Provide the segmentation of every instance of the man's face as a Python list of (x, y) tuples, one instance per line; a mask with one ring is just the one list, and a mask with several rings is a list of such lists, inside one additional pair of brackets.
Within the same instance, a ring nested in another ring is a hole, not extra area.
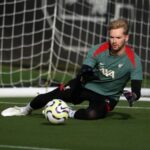
[(114, 29), (110, 30), (109, 35), (109, 39), (111, 47), (112, 50), (117, 52), (123, 49), (124, 49), (125, 45), (128, 40), (128, 35), (125, 35), (124, 33), (124, 29), (122, 28), (117, 28), (119, 29)]

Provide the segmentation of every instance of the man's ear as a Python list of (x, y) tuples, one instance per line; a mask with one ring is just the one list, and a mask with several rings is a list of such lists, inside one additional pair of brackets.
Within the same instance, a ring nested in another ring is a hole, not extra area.
[(125, 35), (126, 37), (125, 36), (125, 40), (127, 43), (129, 39), (129, 35)]

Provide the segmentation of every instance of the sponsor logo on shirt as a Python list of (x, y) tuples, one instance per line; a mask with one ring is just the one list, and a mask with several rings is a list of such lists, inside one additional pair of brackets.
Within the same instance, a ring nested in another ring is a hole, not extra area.
[(113, 78), (114, 80), (115, 76), (115, 71), (106, 69), (104, 68), (100, 68), (102, 69), (99, 69), (104, 76)]

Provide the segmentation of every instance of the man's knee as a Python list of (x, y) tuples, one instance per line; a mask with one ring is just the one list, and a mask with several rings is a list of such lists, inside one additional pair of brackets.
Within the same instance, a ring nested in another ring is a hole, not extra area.
[(92, 109), (88, 111), (88, 116), (90, 120), (95, 119), (105, 118), (107, 113), (105, 110), (98, 110), (98, 111), (94, 109)]
[(106, 118), (105, 117), (107, 113), (106, 111), (98, 111), (94, 109), (81, 109), (77, 111), (75, 115), (75, 118), (78, 119), (89, 120), (93, 120), (102, 118)]

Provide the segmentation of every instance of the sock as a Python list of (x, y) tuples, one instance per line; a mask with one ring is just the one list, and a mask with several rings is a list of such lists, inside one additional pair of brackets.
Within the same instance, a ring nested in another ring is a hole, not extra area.
[(69, 112), (69, 118), (74, 118), (74, 116), (76, 112), (76, 110), (74, 110), (70, 109)]
[(24, 110), (22, 111), (24, 111), (28, 114), (30, 114), (31, 113), (33, 109), (30, 105), (30, 103), (28, 103), (24, 108)]

